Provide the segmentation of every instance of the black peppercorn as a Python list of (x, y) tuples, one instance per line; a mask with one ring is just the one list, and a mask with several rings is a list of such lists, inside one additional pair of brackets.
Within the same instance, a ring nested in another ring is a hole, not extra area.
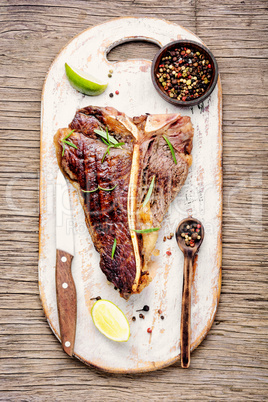
[(146, 312), (150, 310), (148, 309), (150, 309), (148, 305), (144, 305), (144, 307), (142, 309), (136, 310), (137, 312), (140, 311), (146, 311)]
[[(164, 90), (170, 98), (173, 98), (184, 101), (189, 101), (203, 95), (203, 94), (207, 89), (211, 80), (211, 74), (207, 74), (212, 71), (210, 62), (206, 58), (204, 54), (199, 52), (195, 52), (189, 48), (182, 47), (166, 52), (171, 56), (163, 55), (156, 74), (158, 80), (162, 85)], [(201, 90), (197, 91), (200, 85)]]

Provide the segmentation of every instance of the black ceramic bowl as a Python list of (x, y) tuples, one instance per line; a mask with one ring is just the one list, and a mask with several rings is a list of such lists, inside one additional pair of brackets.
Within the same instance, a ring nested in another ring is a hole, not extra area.
[[(179, 40), (170, 43), (160, 49), (154, 58), (151, 69), (151, 75), (153, 83), (157, 91), (163, 99), (164, 98), (167, 102), (175, 105), (183, 107), (188, 107), (196, 105), (205, 100), (212, 92), (216, 85), (218, 77), (218, 68), (217, 63), (213, 55), (208, 48), (201, 44), (193, 41), (187, 40)], [(169, 52), (181, 47), (183, 46), (205, 55), (205, 59), (209, 60), (209, 64), (211, 64), (212, 76), (209, 84), (204, 93), (199, 97), (192, 100), (186, 101), (179, 100), (175, 98), (171, 98), (164, 89), (161, 83), (158, 79), (156, 75), (158, 72), (159, 65), (161, 62), (162, 57), (169, 56)]]

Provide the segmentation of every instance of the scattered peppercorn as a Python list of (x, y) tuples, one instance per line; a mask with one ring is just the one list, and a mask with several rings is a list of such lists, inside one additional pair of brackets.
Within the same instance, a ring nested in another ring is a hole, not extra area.
[(109, 73), (111, 73), (112, 75), (113, 71), (112, 68), (111, 70), (110, 68)]
[(111, 93), (108, 95), (112, 98), (114, 96), (113, 93)]
[(167, 238), (165, 237), (167, 236), (164, 236), (163, 241), (165, 242)]
[(171, 251), (168, 250), (166, 253), (169, 257), (172, 253), (171, 252)]
[(160, 308), (158, 311), (158, 314), (161, 314), (162, 312), (162, 310)]
[(156, 78), (162, 86), (164, 90), (170, 98), (185, 101), (189, 101), (197, 98), (203, 95), (209, 87), (212, 77), (212, 67), (210, 62), (204, 54), (189, 48), (183, 47), (168, 50), (164, 55), (161, 60), (156, 73)]
[(164, 320), (164, 316), (162, 314), (160, 318), (163, 320)]
[(143, 314), (141, 312), (139, 315), (139, 318), (144, 319), (145, 318)]
[(97, 300), (95, 301), (101, 300), (101, 297), (99, 296), (95, 297), (90, 298), (90, 300)]
[(136, 310), (137, 312), (140, 311), (144, 311), (148, 312), (150, 308), (149, 307), (148, 305), (144, 305), (144, 307), (142, 309)]
[(119, 94), (119, 90), (116, 90), (115, 93), (117, 96)]
[(150, 328), (148, 328), (147, 331), (148, 333), (152, 333), (152, 329)]
[(132, 321), (136, 321), (136, 317), (134, 315), (132, 318)]
[(112, 76), (112, 74), (109, 73), (108, 76), (110, 79)]

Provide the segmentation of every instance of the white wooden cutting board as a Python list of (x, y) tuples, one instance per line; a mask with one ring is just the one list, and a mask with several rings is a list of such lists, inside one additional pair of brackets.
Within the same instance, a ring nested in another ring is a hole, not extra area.
[[(192, 351), (203, 340), (213, 323), (219, 299), (221, 282), (222, 171), (221, 164), (222, 151), (221, 128), (221, 89), (220, 80), (210, 97), (201, 105), (191, 108), (179, 108), (165, 102), (154, 89), (150, 76), (151, 61), (145, 60), (132, 60), (110, 63), (105, 56), (116, 44), (137, 39), (144, 39), (162, 46), (177, 39), (201, 40), (192, 33), (180, 26), (161, 19), (128, 17), (113, 20), (86, 30), (74, 38), (60, 53), (51, 66), (44, 85), (42, 99), (41, 136), (40, 215), (40, 239), (39, 276), (40, 296), (48, 322), (56, 336), (60, 339), (55, 286), (55, 187), (58, 168), (53, 143), (53, 136), (59, 128), (68, 126), (77, 109), (88, 105), (112, 106), (131, 117), (147, 113), (170, 113), (179, 112), (183, 115), (190, 115), (195, 131), (193, 143), (193, 162), (185, 185), (171, 206), (160, 231), (157, 246), (160, 255), (153, 258), (151, 269), (152, 283), (139, 295), (132, 295), (128, 301), (122, 299), (108, 282), (99, 267), (99, 256), (94, 247), (86, 227), (83, 211), (74, 188), (68, 183), (74, 220), (75, 248), (72, 270), (78, 297), (78, 314), (75, 347), (75, 356), (86, 363), (111, 372), (141, 372), (153, 370), (169, 365), (180, 358), (180, 324), (183, 270), (183, 256), (174, 239), (163, 242), (163, 237), (174, 231), (182, 218), (192, 215), (203, 222), (205, 230), (205, 238), (195, 263), (192, 296), (192, 326), (191, 345)], [(127, 343), (116, 343), (107, 339), (94, 327), (90, 313), (92, 303), (91, 298), (98, 296), (112, 301), (122, 309), (130, 322), (131, 336)], [(66, 78), (64, 67), (66, 61), (79, 68), (106, 79), (111, 68), (114, 72), (106, 92), (96, 97), (85, 96), (73, 89)], [(137, 310), (146, 304), (151, 307), (144, 320), (138, 317)], [(119, 95), (110, 98), (109, 93), (119, 89)], [(160, 320), (159, 309), (163, 312), (164, 320)], [(147, 333), (147, 327), (152, 328), (152, 334)], [(169, 257), (165, 252), (169, 250), (173, 253)], [(131, 319), (134, 314), (137, 318), (134, 323)]]

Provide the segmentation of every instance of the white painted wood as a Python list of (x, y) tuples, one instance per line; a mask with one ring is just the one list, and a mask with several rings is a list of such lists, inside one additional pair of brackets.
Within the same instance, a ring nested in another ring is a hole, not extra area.
[[(160, 255), (153, 258), (151, 269), (152, 283), (139, 295), (132, 295), (128, 301), (122, 299), (106, 279), (99, 267), (99, 255), (95, 250), (85, 224), (83, 211), (74, 188), (68, 183), (74, 219), (75, 251), (72, 268), (77, 291), (78, 313), (75, 347), (75, 355), (87, 363), (112, 372), (139, 372), (153, 370), (170, 364), (180, 357), (180, 320), (183, 262), (183, 256), (174, 239), (163, 242), (164, 235), (174, 232), (180, 220), (191, 214), (203, 222), (205, 230), (205, 238), (195, 266), (192, 300), (192, 350), (202, 341), (213, 322), (220, 292), (221, 276), (221, 224), (222, 202), (221, 141), (221, 93), (220, 80), (210, 97), (201, 106), (180, 109), (165, 102), (156, 92), (150, 78), (151, 61), (135, 60), (113, 63), (107, 62), (106, 53), (116, 44), (128, 40), (143, 38), (162, 45), (180, 38), (185, 38), (202, 42), (196, 36), (180, 26), (159, 19), (130, 17), (114, 20), (87, 30), (76, 37), (62, 50), (50, 68), (43, 88), (41, 130), (40, 229), (39, 281), (41, 299), (48, 322), (57, 338), (59, 334), (55, 284), (55, 187), (58, 168), (53, 143), (53, 137), (59, 127), (67, 127), (74, 116), (76, 109), (89, 105), (112, 106), (130, 116), (151, 113), (166, 113), (179, 112), (183, 115), (190, 115), (195, 131), (193, 146), (193, 163), (184, 187), (171, 206), (160, 231), (157, 246)], [(131, 336), (127, 343), (116, 343), (105, 338), (93, 325), (90, 313), (92, 303), (89, 299), (98, 295), (113, 302), (121, 308), (130, 321)], [(106, 79), (109, 69), (115, 70), (107, 89), (102, 95), (95, 97), (84, 96), (71, 87), (65, 75), (64, 62)], [(139, 319), (136, 310), (146, 304), (151, 307), (144, 320)], [(109, 93), (118, 89), (120, 94), (110, 99)], [(158, 309), (162, 309), (165, 320), (160, 319)], [(138, 318), (134, 323), (130, 320), (134, 314)], [(171, 250), (172, 256), (165, 255), (167, 250)], [(148, 326), (152, 328), (152, 334), (147, 333)]]

